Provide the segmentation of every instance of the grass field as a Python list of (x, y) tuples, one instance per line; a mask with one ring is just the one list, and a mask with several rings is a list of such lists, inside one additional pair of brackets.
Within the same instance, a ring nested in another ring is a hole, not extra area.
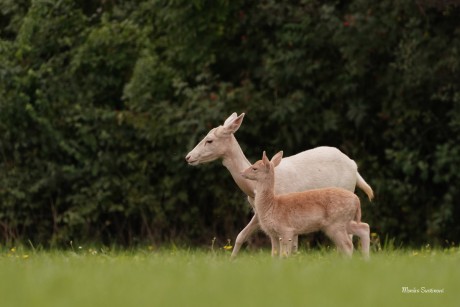
[[(0, 306), (60, 306), (276, 306), (439, 306), (460, 306), (460, 251), (457, 247), (445, 250), (396, 250), (372, 254), (369, 262), (363, 261), (357, 253), (352, 260), (343, 259), (333, 251), (303, 251), (289, 259), (271, 259), (268, 251), (242, 252), (237, 260), (229, 262), (229, 253), (224, 251), (213, 252), (201, 250), (172, 249), (154, 250), (140, 248), (133, 251), (112, 251), (81, 248), (77, 251), (35, 251), (4, 248), (0, 256)], [(403, 287), (407, 287), (419, 293), (403, 293)], [(443, 293), (429, 293), (436, 290)]]

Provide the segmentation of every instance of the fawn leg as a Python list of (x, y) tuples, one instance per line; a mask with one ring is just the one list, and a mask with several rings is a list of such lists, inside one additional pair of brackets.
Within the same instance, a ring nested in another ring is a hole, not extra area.
[(287, 257), (288, 257), (292, 254), (294, 235), (291, 233), (284, 233), (286, 234), (282, 234), (279, 238), (280, 248), (280, 258)]
[(270, 236), (272, 247), (272, 249), (271, 256), (274, 257), (279, 254), (280, 255), (281, 255), (280, 244), (280, 240), (275, 236)]
[(298, 235), (294, 235), (293, 237), (292, 244), (292, 251), (293, 253), (297, 253), (298, 251)]
[(339, 227), (341, 228), (331, 229), (326, 232), (326, 233), (331, 239), (335, 244), (339, 250), (341, 252), (347, 257), (351, 258), (353, 251), (353, 244), (348, 233), (345, 228)]

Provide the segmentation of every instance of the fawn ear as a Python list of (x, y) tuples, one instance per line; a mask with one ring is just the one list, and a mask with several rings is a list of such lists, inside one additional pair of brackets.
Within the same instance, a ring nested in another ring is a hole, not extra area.
[(238, 116), (237, 117), (236, 113), (233, 113), (224, 123), (224, 125), (223, 125), (225, 133), (235, 133), (239, 128), (243, 121), (243, 119), (245, 115), (245, 113), (243, 113)]
[(262, 161), (265, 166), (269, 165), (270, 161), (269, 161), (265, 151), (263, 151)]
[(275, 167), (279, 165), (282, 159), (283, 155), (283, 151), (280, 151), (272, 157), (271, 162), (273, 162), (273, 163)]

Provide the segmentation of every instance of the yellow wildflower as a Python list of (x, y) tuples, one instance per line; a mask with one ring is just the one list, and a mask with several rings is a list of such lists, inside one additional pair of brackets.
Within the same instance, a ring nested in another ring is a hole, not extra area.
[(230, 244), (231, 240), (229, 239), (227, 239), (227, 243), (223, 248), (228, 251), (231, 250), (232, 250), (233, 246)]

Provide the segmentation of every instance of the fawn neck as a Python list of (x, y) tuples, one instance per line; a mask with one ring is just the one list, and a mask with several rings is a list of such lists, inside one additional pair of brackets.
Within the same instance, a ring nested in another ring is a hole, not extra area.
[(266, 177), (260, 180), (257, 180), (256, 185), (255, 206), (258, 213), (262, 214), (270, 209), (274, 204), (275, 199), (274, 190), (274, 186), (275, 182), (274, 177), (274, 168), (271, 166), (268, 173)]

